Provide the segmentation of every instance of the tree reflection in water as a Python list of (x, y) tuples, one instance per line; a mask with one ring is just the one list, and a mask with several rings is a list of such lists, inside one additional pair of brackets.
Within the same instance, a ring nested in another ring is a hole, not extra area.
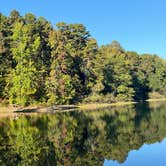
[(113, 160), (123, 163), (126, 159), (129, 152), (134, 149), (139, 149), (144, 143), (149, 144), (159, 141), (166, 137), (166, 104), (162, 103), (153, 104), (149, 105), (147, 104), (140, 104), (123, 107), (116, 107), (103, 110), (89, 111), (77, 111), (65, 113), (49, 114), (34, 116), (22, 116), (16, 120), (9, 118), (0, 118), (0, 165), (10, 166), (21, 165), (33, 165), (37, 166), (54, 165), (66, 165), (64, 166), (83, 165), (103, 165), (104, 159)]

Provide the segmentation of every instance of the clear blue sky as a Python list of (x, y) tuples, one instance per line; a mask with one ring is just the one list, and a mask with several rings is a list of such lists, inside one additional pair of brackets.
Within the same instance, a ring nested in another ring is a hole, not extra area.
[(119, 41), (123, 47), (127, 50), (134, 50), (140, 53), (150, 53), (157, 54), (162, 57), (166, 58), (166, 0), (39, 0), (1, 0), (0, 6), (0, 10), (3, 14), (8, 15), (12, 9), (16, 9), (23, 15), (29, 11), (37, 16), (42, 16), (49, 20), (53, 24), (54, 24), (60, 21), (64, 21), (68, 23), (80, 23), (84, 24), (91, 33), (92, 36), (97, 39), (99, 45), (109, 43), (113, 40)]

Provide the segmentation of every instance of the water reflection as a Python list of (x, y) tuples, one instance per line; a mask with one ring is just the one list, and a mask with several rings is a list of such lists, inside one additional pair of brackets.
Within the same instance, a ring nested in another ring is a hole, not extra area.
[(154, 103), (150, 105), (146, 104), (142, 104), (108, 109), (104, 110), (89, 111), (87, 112), (79, 111), (64, 113), (53, 114), (33, 116), (22, 116), (18, 119), (6, 118), (0, 119), (0, 165), (10, 166), (21, 165), (44, 165), (63, 165), (68, 166), (79, 165), (84, 166), (103, 165), (105, 160), (114, 160), (120, 163), (125, 162), (130, 151), (134, 149), (139, 149), (144, 144), (151, 144), (163, 140), (166, 136), (166, 103)]
[(104, 166), (165, 166), (166, 164), (165, 153), (166, 155), (166, 139), (165, 139), (161, 142), (146, 145), (148, 144), (143, 145), (139, 151), (138, 150), (134, 150), (130, 152), (128, 156), (126, 161), (122, 164), (119, 164), (117, 161), (107, 160), (104, 161)]

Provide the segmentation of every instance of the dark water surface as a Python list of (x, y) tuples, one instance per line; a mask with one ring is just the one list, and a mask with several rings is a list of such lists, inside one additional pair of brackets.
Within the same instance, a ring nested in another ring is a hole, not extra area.
[(76, 111), (64, 113), (48, 114), (43, 114), (27, 116), (22, 115), (17, 118), (0, 118), (0, 166), (30, 165), (31, 166), (52, 166), (56, 165), (61, 166), (98, 166), (102, 165), (109, 166), (141, 166), (147, 165), (156, 166), (166, 166), (166, 139), (166, 102), (155, 102), (153, 103), (147, 103), (100, 110), (92, 111)]

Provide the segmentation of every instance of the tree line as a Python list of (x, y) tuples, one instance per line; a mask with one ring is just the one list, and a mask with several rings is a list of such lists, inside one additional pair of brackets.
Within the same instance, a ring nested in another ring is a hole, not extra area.
[(38, 18), (29, 12), (22, 17), (18, 11), (13, 10), (8, 17), (0, 13), (0, 100), (5, 103), (15, 104), (24, 106), (32, 104), (42, 103), (53, 104), (73, 104), (81, 102), (101, 102), (136, 101), (145, 100), (149, 98), (158, 98), (165, 97), (166, 93), (166, 61), (156, 55), (146, 54), (140, 55), (137, 53), (124, 50), (118, 42), (114, 41), (110, 44), (99, 47), (96, 40), (91, 35), (84, 25), (80, 24), (68, 24), (64, 22), (60, 22), (54, 27), (45, 18), (41, 17)]

